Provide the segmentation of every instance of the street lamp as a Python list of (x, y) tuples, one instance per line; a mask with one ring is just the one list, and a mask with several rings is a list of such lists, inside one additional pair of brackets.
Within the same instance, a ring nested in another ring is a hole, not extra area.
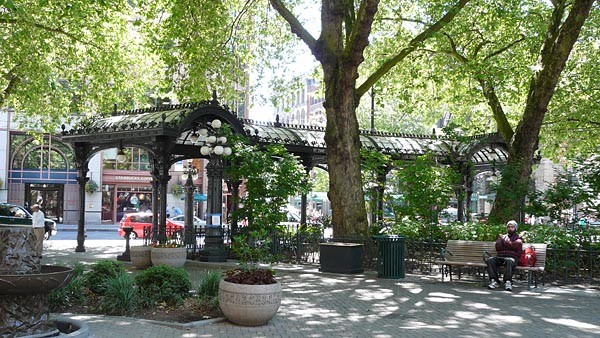
[(208, 163), (206, 167), (208, 180), (207, 185), (207, 226), (205, 240), (205, 246), (200, 255), (200, 261), (217, 262), (224, 262), (227, 258), (227, 252), (223, 244), (222, 211), (222, 186), (224, 167), (223, 158), (232, 154), (232, 148), (227, 145), (227, 137), (223, 135), (222, 123), (219, 119), (215, 119), (207, 123), (207, 126), (198, 130), (198, 143), (201, 145), (200, 152), (203, 156), (209, 156)]

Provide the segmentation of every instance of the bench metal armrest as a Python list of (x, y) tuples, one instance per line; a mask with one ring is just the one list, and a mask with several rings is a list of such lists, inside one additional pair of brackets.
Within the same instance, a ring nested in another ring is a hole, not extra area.
[(445, 259), (445, 255), (447, 252), (450, 256), (454, 256), (451, 251), (446, 248), (443, 248), (442, 247), (441, 252), (440, 260), (447, 260)]
[(484, 262), (487, 263), (488, 259), (492, 257), (490, 253), (486, 250), (484, 250), (482, 257)]

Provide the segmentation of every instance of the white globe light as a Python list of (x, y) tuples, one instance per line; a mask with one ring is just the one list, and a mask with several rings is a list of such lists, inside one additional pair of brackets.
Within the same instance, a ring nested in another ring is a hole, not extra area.
[(191, 133), (190, 140), (192, 143), (196, 143), (198, 141), (199, 137), (200, 136), (196, 133), (193, 133), (192, 135)]
[(208, 132), (209, 131), (205, 128), (201, 128), (199, 131), (199, 134), (202, 136), (207, 136)]
[(206, 142), (209, 143), (213, 144), (216, 143), (216, 136), (212, 135), (206, 138)]
[(211, 122), (211, 126), (216, 129), (219, 129), (220, 128), (222, 124), (220, 120), (218, 119), (216, 119)]
[(205, 156), (210, 154), (210, 148), (207, 146), (202, 146), (200, 150), (201, 154)]
[(223, 154), (224, 156), (228, 156), (232, 154), (232, 149), (229, 147), (225, 147), (224, 150)]
[(218, 137), (220, 138), (218, 139), (221, 144), (225, 144), (227, 142), (227, 138), (224, 136), (220, 136), (222, 137)]
[(218, 155), (222, 155), (224, 151), (223, 147), (219, 145), (217, 146), (215, 146), (214, 151), (215, 154)]
[(120, 151), (116, 157), (116, 161), (120, 163), (122, 163), (126, 161), (126, 156), (121, 150), (121, 153)]

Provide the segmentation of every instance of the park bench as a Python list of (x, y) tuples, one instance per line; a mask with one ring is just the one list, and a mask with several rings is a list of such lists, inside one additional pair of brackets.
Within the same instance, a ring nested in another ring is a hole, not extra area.
[[(486, 281), (487, 263), (487, 259), (492, 256), (496, 256), (495, 242), (459, 240), (448, 240), (446, 247), (442, 249), (440, 259), (434, 262), (440, 265), (442, 274), (442, 283), (444, 280), (444, 275), (448, 274), (451, 282), (452, 280), (452, 269), (454, 266), (458, 267), (459, 279), (461, 274), (461, 267), (469, 267), (478, 269), (483, 271), (483, 280)], [(524, 243), (523, 248), (530, 246), (534, 247), (536, 251), (536, 262), (533, 267), (525, 266), (517, 266), (516, 271), (524, 271), (527, 273), (528, 289), (531, 289), (532, 281), (537, 288), (537, 274), (542, 273), (542, 284), (545, 266), (547, 245), (540, 243)]]

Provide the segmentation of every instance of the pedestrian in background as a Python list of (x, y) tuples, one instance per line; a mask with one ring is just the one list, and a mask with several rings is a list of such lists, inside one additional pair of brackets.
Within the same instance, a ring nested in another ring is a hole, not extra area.
[(44, 213), (40, 210), (40, 206), (38, 204), (34, 204), (31, 208), (33, 217), (32, 221), (33, 225), (34, 233), (37, 243), (37, 253), (40, 259), (42, 257), (43, 244), (45, 229), (45, 224), (44, 217), (45, 219)]

